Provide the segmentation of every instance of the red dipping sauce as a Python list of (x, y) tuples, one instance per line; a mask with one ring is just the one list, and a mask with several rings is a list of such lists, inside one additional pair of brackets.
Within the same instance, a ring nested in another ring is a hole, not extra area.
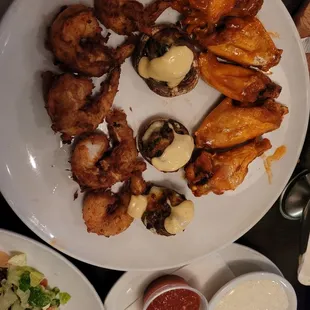
[(200, 297), (196, 293), (186, 289), (175, 289), (164, 293), (159, 296), (148, 306), (147, 310), (200, 310)]
[(181, 277), (174, 275), (167, 275), (157, 279), (150, 284), (147, 288), (144, 294), (144, 310), (195, 310), (206, 309), (206, 304), (207, 302), (200, 292), (190, 287), (188, 283)]

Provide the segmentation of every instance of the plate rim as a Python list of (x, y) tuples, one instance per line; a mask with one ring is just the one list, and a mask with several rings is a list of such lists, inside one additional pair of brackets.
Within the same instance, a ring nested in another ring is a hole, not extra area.
[[(9, 197), (10, 193), (1, 191), (3, 196), (13, 211), (24, 224), (41, 239), (57, 250), (73, 258), (97, 267), (121, 271), (155, 271), (176, 268), (188, 264), (193, 263), (198, 260), (202, 259), (211, 254), (221, 250), (229, 245), (233, 243), (256, 225), (270, 209), (278, 199), (285, 186), (291, 177), (297, 163), (303, 147), (306, 136), (309, 121), (310, 101), (310, 84), (307, 61), (296, 26), (290, 14), (281, 0), (276, 0), (277, 5), (282, 11), (283, 16), (290, 25), (298, 46), (302, 62), (304, 66), (305, 88), (306, 89), (305, 104), (307, 118), (307, 122), (303, 125), (304, 129), (300, 140), (301, 142), (297, 150), (295, 158), (293, 161), (294, 165), (287, 169), (288, 171), (287, 178), (283, 179), (285, 181), (283, 186), (277, 191), (275, 191), (275, 198), (271, 200), (269, 204), (258, 213), (257, 220), (252, 223), (246, 225), (246, 229), (238, 230), (230, 239), (232, 240), (226, 242), (221, 246), (215, 248), (207, 253), (191, 259), (183, 261), (182, 263), (171, 264), (159, 267), (148, 268), (146, 267), (142, 268), (134, 267), (124, 267), (120, 265), (117, 266), (93, 261), (92, 259), (87, 259), (73, 253), (74, 251), (56, 247), (58, 246), (50, 243), (51, 239), (43, 233), (34, 225), (25, 218), (20, 217), (17, 209), (13, 201)], [(0, 24), (0, 46), (3, 40), (3, 36), (8, 30), (6, 25), (14, 13), (14, 8), (18, 7), (22, 0), (13, 0), (11, 4), (2, 18)]]
[[(223, 248), (222, 249), (209, 254), (210, 255), (214, 254), (223, 250), (227, 250), (228, 248), (232, 248), (232, 250), (236, 250), (243, 249), (249, 252), (264, 258), (271, 265), (277, 270), (279, 275), (283, 277), (284, 277), (283, 273), (282, 272), (276, 264), (270, 259), (266, 256), (259, 252), (249, 247), (242, 244), (236, 243), (235, 242)], [(114, 284), (109, 291), (106, 297), (105, 296), (104, 304), (105, 310), (109, 310), (111, 309), (107, 309), (106, 302), (111, 295), (112, 294), (112, 290), (118, 285), (119, 285), (122, 280), (130, 273), (140, 272), (137, 270), (129, 270), (124, 273)], [(207, 259), (208, 255), (202, 258), (201, 257), (201, 261)], [(193, 262), (189, 264), (195, 264), (195, 262)], [(154, 272), (157, 270), (152, 270), (154, 271), (150, 271), (150, 272)], [(186, 266), (185, 264), (184, 267)]]
[(64, 263), (76, 273), (89, 288), (93, 294), (94, 298), (96, 299), (101, 310), (105, 310), (104, 304), (103, 303), (98, 293), (92, 284), (87, 278), (75, 265), (62, 255), (52, 248), (42, 243), (31, 238), (15, 232), (5, 229), (0, 228), (0, 236), (3, 235), (7, 235), (11, 237), (16, 238), (24, 242), (24, 241), (40, 248), (46, 251), (50, 254), (64, 262)]

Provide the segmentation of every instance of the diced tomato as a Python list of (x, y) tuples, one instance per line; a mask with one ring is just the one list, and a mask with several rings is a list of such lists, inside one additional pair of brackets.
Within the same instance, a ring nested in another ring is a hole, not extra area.
[(40, 286), (41, 285), (46, 288), (48, 285), (48, 280), (45, 278), (40, 282)]

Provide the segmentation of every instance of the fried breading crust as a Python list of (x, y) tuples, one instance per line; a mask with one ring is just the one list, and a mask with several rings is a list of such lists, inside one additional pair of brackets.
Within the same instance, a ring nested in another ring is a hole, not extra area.
[(72, 154), (71, 161), (72, 172), (75, 179), (83, 189), (106, 189), (118, 182), (122, 182), (128, 180), (136, 172), (146, 170), (146, 165), (144, 161), (138, 158), (138, 153), (132, 129), (128, 126), (125, 113), (121, 110), (115, 109), (109, 113), (106, 119), (108, 126), (109, 134), (113, 143), (112, 149), (109, 149), (108, 138), (102, 133), (92, 133), (84, 137), (76, 144)]
[(103, 82), (100, 93), (95, 97), (91, 98), (92, 91), (94, 86), (90, 79), (67, 73), (60, 75), (56, 75), (50, 72), (43, 73), (43, 81), (45, 85), (45, 91), (46, 109), (52, 121), (52, 129), (56, 132), (61, 132), (63, 142), (67, 143), (71, 142), (72, 137), (86, 132), (95, 130), (104, 119), (108, 113), (112, 105), (118, 89), (120, 74), (120, 68), (118, 67), (111, 71), (107, 79)]
[(87, 227), (87, 231), (90, 233), (95, 233), (98, 235), (103, 235), (107, 237), (118, 235), (127, 229), (133, 221), (133, 218), (127, 214), (127, 211), (131, 196), (130, 192), (123, 192), (119, 194), (114, 194), (109, 191), (104, 192), (89, 192), (85, 197), (83, 205), (83, 218)]
[(129, 35), (136, 31), (142, 31), (148, 27), (152, 26), (156, 20), (167, 8), (171, 6), (172, 1), (168, 0), (156, 0), (147, 6), (145, 8), (140, 2), (133, 0), (95, 0), (94, 3), (96, 15), (105, 27), (112, 30), (118, 34), (123, 35)]
[(98, 22), (93, 13), (92, 9), (80, 4), (66, 6), (65, 9), (57, 15), (49, 30), (48, 37), (48, 45), (55, 56), (57, 61), (61, 63), (64, 68), (68, 70), (90, 76), (101, 76), (109, 71), (111, 67), (115, 64), (115, 60), (113, 59), (112, 50), (105, 45), (107, 39), (101, 35), (101, 29)]
[(262, 140), (255, 140), (245, 145), (240, 146), (226, 152), (212, 154), (204, 150), (200, 152), (199, 156), (185, 167), (185, 175), (188, 182), (188, 186), (196, 197), (206, 195), (211, 192), (220, 195), (229, 190), (234, 190), (242, 183), (248, 172), (248, 168), (249, 164), (266, 151), (272, 147), (270, 142), (267, 138)]

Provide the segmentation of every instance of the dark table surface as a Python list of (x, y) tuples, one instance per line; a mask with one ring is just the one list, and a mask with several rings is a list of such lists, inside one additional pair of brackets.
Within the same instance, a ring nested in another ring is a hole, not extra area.
[[(310, 288), (300, 285), (297, 280), (297, 273), (299, 250), (299, 243), (300, 223), (297, 221), (289, 221), (284, 219), (279, 212), (279, 206), (278, 201), (263, 218), (263, 219), (241, 238), (237, 242), (250, 247), (262, 253), (274, 262), (280, 269), (286, 278), (291, 282), (295, 289), (298, 297), (298, 310), (310, 310)], [(82, 271), (93, 285), (103, 301), (111, 288), (117, 280), (122, 274), (122, 272), (98, 268), (65, 256)], [(9, 230), (14, 231), (42, 242), (32, 231), (27, 228), (11, 209), (3, 197), (0, 194), (0, 206), (1, 212), (0, 223), (0, 227)], [(304, 168), (310, 161), (309, 157), (310, 133), (309, 131), (306, 141), (305, 146), (298, 165), (296, 168), (295, 173)], [(283, 0), (289, 11), (294, 14), (303, 0)], [(12, 0), (0, 0), (0, 18), (10, 4)], [(274, 0), (265, 0), (269, 2)]]

